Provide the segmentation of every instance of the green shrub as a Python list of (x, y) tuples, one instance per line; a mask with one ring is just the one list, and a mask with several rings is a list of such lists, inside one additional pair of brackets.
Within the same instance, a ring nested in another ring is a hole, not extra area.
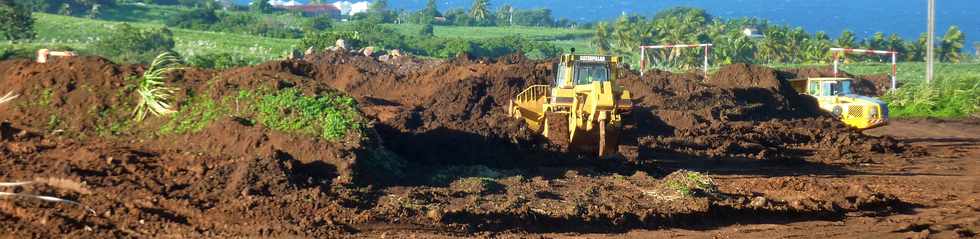
[(299, 26), (293, 26), (285, 22), (275, 18), (268, 17), (264, 17), (250, 27), (250, 33), (267, 37), (280, 38), (287, 38), (294, 39), (303, 37), (303, 33)]
[(34, 31), (34, 19), (28, 6), (11, 0), (0, 0), (0, 37), (7, 40), (14, 40), (33, 39), (36, 35)]
[(182, 12), (176, 15), (171, 16), (170, 18), (165, 21), (166, 25), (170, 27), (174, 27), (192, 29), (206, 30), (210, 28), (210, 26), (216, 23), (220, 20), (218, 16), (213, 9), (198, 9)]
[(305, 96), (298, 90), (294, 88), (289, 88), (260, 96), (254, 106), (256, 110), (258, 122), (267, 127), (284, 132), (299, 133), (321, 137), (326, 140), (336, 140), (344, 138), (348, 133), (361, 130), (363, 126), (353, 98), (336, 93), (317, 96)]
[(665, 177), (665, 183), (668, 188), (676, 191), (676, 193), (683, 197), (714, 195), (718, 193), (717, 187), (712, 179), (706, 175), (696, 172), (684, 170), (678, 170)]
[(333, 27), (333, 18), (327, 15), (312, 17), (307, 20), (305, 28), (307, 32), (311, 32), (322, 31), (329, 29)]
[(300, 41), (298, 48), (301, 49), (306, 49), (312, 47), (315, 49), (323, 49), (335, 46), (337, 39), (343, 39), (348, 48), (356, 49), (364, 46), (364, 42), (361, 40), (359, 32), (355, 31), (328, 31), (314, 34), (308, 34)]
[(95, 51), (100, 55), (111, 59), (118, 62), (135, 63), (149, 63), (154, 57), (163, 52), (171, 52), (175, 45), (173, 34), (168, 28), (142, 30), (124, 23), (115, 26), (114, 33), (101, 39), (94, 44)]
[(200, 94), (192, 97), (186, 102), (179, 107), (179, 111), (173, 114), (171, 118), (159, 131), (162, 134), (178, 134), (198, 132), (203, 129), (222, 116), (226, 114), (228, 110), (220, 104), (212, 99), (208, 94)]
[(263, 59), (253, 58), (249, 58), (242, 56), (229, 53), (212, 53), (210, 54), (204, 54), (191, 56), (186, 60), (188, 65), (199, 68), (216, 69), (224, 69), (247, 66), (261, 63)]
[(889, 104), (890, 116), (898, 118), (903, 117), (932, 117), (949, 118), (968, 117), (980, 111), (980, 78), (970, 75), (950, 75), (937, 78), (932, 84), (926, 84), (920, 81), (908, 84), (894, 91), (890, 91), (882, 97)]
[(424, 24), (419, 33), (419, 35), (423, 36), (430, 37), (434, 36), (434, 26), (431, 24)]

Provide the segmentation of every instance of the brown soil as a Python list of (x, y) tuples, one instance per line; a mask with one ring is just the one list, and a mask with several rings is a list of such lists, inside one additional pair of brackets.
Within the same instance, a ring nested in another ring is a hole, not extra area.
[[(339, 90), (356, 98), (371, 127), (337, 142), (275, 131), (240, 117), (223, 117), (195, 134), (156, 135), (166, 118), (154, 117), (138, 124), (129, 122), (134, 97), (125, 77), (143, 72), (143, 66), (116, 65), (97, 57), (67, 58), (44, 64), (21, 61), (0, 61), (0, 89), (23, 95), (0, 108), (0, 169), (0, 181), (45, 180), (53, 184), (1, 189), (7, 192), (56, 196), (79, 202), (81, 206), (11, 198), (0, 201), (0, 227), (8, 237), (378, 237), (412, 234), (428, 237), (525, 237), (541, 233), (557, 237), (595, 233), (638, 233), (642, 238), (669, 234), (768, 237), (799, 235), (810, 237), (834, 231), (828, 224), (840, 222), (847, 230), (842, 235), (866, 235), (867, 219), (888, 218), (892, 221), (872, 223), (874, 235), (889, 237), (926, 232), (942, 236), (974, 236), (977, 229), (976, 186), (977, 140), (960, 137), (938, 139), (886, 133), (874, 136), (851, 129), (817, 111), (815, 104), (788, 87), (786, 80), (811, 73), (778, 71), (753, 65), (730, 65), (702, 81), (699, 76), (654, 72), (642, 77), (626, 71), (619, 82), (634, 94), (638, 105), (624, 140), (640, 153), (615, 160), (558, 153), (504, 112), (509, 99), (529, 85), (549, 83), (553, 63), (514, 56), (493, 60), (462, 57), (446, 61), (401, 58), (386, 62), (338, 53), (328, 53), (294, 61), (280, 61), (219, 72), (189, 69), (174, 73), (168, 84), (182, 89), (177, 96), (178, 106), (198, 94), (220, 101), (243, 90), (295, 88), (310, 96)], [(709, 173), (717, 188), (701, 190), (677, 185), (690, 177), (684, 169)], [(398, 158), (406, 163), (403, 176), (377, 168), (377, 158)], [(889, 126), (900, 132), (929, 132), (928, 128), (945, 123), (925, 123)], [(785, 235), (755, 228), (760, 225), (798, 225)], [(976, 129), (978, 125), (964, 122), (959, 128)], [(819, 225), (809, 232), (805, 225)]]

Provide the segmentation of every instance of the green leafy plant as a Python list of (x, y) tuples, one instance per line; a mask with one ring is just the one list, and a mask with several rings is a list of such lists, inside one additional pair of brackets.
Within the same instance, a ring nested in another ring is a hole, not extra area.
[(142, 77), (138, 78), (136, 93), (140, 96), (134, 111), (134, 116), (136, 121), (142, 121), (149, 114), (160, 116), (171, 114), (176, 112), (169, 101), (170, 101), (177, 88), (169, 87), (165, 86), (164, 81), (167, 73), (180, 69), (178, 66), (178, 58), (169, 52), (163, 52), (155, 58), (150, 66), (144, 73)]
[(688, 197), (706, 194), (711, 195), (716, 194), (718, 191), (717, 187), (711, 178), (701, 173), (691, 171), (681, 170), (681, 171), (673, 173), (667, 177), (666, 184), (667, 187), (674, 190), (683, 197)]
[[(292, 88), (282, 90), (260, 95), (254, 105), (257, 115), (257, 121), (261, 124), (273, 129), (286, 132), (292, 132), (315, 135), (327, 140), (337, 140), (343, 138), (350, 132), (359, 131), (363, 126), (353, 98), (336, 93), (332, 93), (316, 96), (305, 96), (298, 89)], [(252, 95), (247, 93), (239, 95)]]
[(180, 110), (172, 117), (168, 123), (161, 127), (159, 131), (162, 134), (172, 134), (170, 133), (180, 134), (190, 132), (197, 132), (203, 129), (226, 113), (227, 109), (206, 94), (200, 94), (193, 97), (184, 105), (180, 107)]
[(886, 94), (883, 99), (889, 103), (891, 117), (935, 117), (948, 118), (967, 117), (980, 111), (980, 82), (973, 76), (964, 75), (962, 76), (951, 76), (941, 77), (931, 84), (926, 84), (922, 82), (916, 82), (899, 88)]

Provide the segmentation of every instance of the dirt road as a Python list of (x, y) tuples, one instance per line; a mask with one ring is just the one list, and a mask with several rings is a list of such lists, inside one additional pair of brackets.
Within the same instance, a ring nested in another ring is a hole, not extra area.
[(878, 214), (873, 212), (848, 213), (840, 217), (821, 218), (795, 217), (725, 217), (705, 218), (706, 224), (695, 228), (654, 230), (636, 230), (620, 234), (549, 234), (544, 237), (657, 238), (948, 238), (975, 238), (980, 227), (980, 126), (977, 121), (898, 120), (885, 127), (866, 131), (872, 135), (889, 135), (927, 151), (931, 155), (912, 159), (877, 158), (873, 163), (841, 167), (807, 164), (789, 167), (760, 164), (750, 167), (744, 166), (753, 162), (712, 162), (666, 161), (665, 167), (710, 172), (723, 191), (747, 190), (768, 195), (779, 195), (784, 198), (819, 197), (819, 188), (829, 185), (870, 188), (897, 196), (905, 205), (896, 205), (895, 212)]

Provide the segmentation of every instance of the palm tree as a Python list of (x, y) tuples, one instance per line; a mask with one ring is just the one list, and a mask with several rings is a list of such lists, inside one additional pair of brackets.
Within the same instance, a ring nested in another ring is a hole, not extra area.
[(853, 48), (856, 46), (855, 41), (855, 37), (854, 33), (848, 30), (844, 30), (841, 35), (837, 38), (835, 42), (837, 47), (846, 48)]
[(974, 58), (975, 57), (976, 57), (980, 58), (980, 42), (974, 42), (973, 44), (975, 52)]
[(905, 47), (905, 42), (901, 37), (894, 33), (889, 35), (886, 45), (888, 51), (889, 50), (894, 51), (899, 53), (900, 54), (908, 54), (908, 52), (906, 48)]
[(383, 12), (387, 10), (388, 6), (388, 1), (386, 0), (377, 0), (369, 6), (369, 9), (374, 12)]
[(794, 63), (798, 63), (803, 61), (803, 56), (802, 52), (804, 43), (809, 40), (809, 36), (802, 27), (798, 27), (786, 32), (786, 40), (783, 47), (787, 52), (785, 61)]
[(590, 44), (596, 49), (599, 54), (609, 54), (611, 46), (609, 40), (609, 34), (608, 23), (604, 22), (599, 22), (596, 26), (596, 32)]
[(940, 46), (939, 51), (939, 56), (941, 61), (946, 61), (955, 63), (959, 63), (962, 58), (962, 49), (965, 45), (965, 39), (964, 35), (957, 26), (951, 26), (943, 37)]
[(430, 19), (430, 22), (433, 17), (441, 17), (442, 15), (438, 10), (436, 0), (428, 0), (425, 8), (422, 13), (426, 18), (427, 16), (429, 21)]
[(923, 61), (925, 57), (926, 46), (927, 42), (927, 33), (922, 33), (917, 41), (911, 41), (905, 44), (905, 48), (907, 53), (905, 55), (905, 61)]
[(882, 50), (885, 49), (886, 42), (886, 38), (883, 32), (876, 32), (873, 36), (865, 41), (865, 48), (870, 49)]
[(637, 22), (634, 18), (623, 14), (617, 21), (613, 29), (613, 37), (616, 49), (625, 53), (631, 52), (641, 44), (639, 37)]
[(496, 15), (496, 19), (498, 23), (501, 23), (501, 24), (498, 25), (503, 25), (502, 23), (506, 23), (506, 25), (512, 25), (512, 18), (514, 9), (513, 6), (509, 5), (510, 4), (505, 4), (497, 11)]
[(487, 19), (490, 14), (489, 11), (489, 5), (488, 0), (474, 0), (474, 1), (469, 13), (469, 16), (478, 21), (483, 21)]
[(821, 31), (816, 33), (813, 37), (806, 39), (803, 44), (802, 55), (802, 61), (805, 63), (824, 63), (828, 59), (829, 47), (830, 49), (832, 44), (828, 35), (824, 32)]
[(756, 59), (762, 61), (763, 63), (770, 64), (785, 62), (789, 56), (788, 52), (793, 50), (788, 48), (790, 45), (783, 43), (789, 41), (788, 32), (785, 26), (769, 27), (765, 33), (765, 37), (758, 44), (758, 50), (756, 53)]
[(715, 61), (721, 64), (744, 63), (751, 63), (756, 50), (754, 44), (750, 38), (739, 31), (730, 31), (725, 35), (720, 37), (712, 42), (716, 44), (712, 56), (716, 59)]

